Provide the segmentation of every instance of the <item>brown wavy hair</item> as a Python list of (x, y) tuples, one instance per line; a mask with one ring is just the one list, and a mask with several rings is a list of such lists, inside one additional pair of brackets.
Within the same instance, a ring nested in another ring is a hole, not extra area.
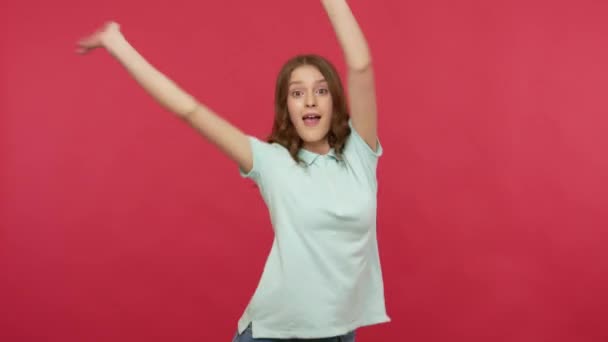
[(351, 132), (348, 122), (349, 116), (346, 98), (340, 77), (335, 67), (325, 58), (318, 55), (310, 54), (298, 55), (290, 59), (284, 64), (279, 73), (276, 81), (274, 105), (275, 109), (275, 115), (271, 135), (266, 139), (270, 143), (277, 143), (285, 147), (296, 162), (302, 162), (298, 157), (298, 152), (303, 145), (303, 141), (299, 136), (290, 118), (287, 105), (287, 100), (289, 89), (289, 82), (293, 71), (300, 66), (309, 65), (316, 67), (324, 77), (327, 82), (333, 105), (332, 112), (332, 119), (329, 132), (327, 136), (330, 147), (333, 147), (337, 157), (341, 159), (346, 141)]

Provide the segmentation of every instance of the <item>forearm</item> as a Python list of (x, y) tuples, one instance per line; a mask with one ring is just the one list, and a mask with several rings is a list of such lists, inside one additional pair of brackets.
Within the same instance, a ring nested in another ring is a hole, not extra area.
[(339, 43), (342, 48), (347, 65), (351, 69), (357, 70), (366, 69), (371, 63), (371, 58), (368, 45), (364, 35), (353, 14), (349, 6), (345, 0), (322, 0), (323, 5), (335, 32)]
[(166, 109), (182, 117), (190, 113), (196, 108), (197, 104), (196, 99), (181, 89), (171, 80), (164, 75), (149, 63), (120, 33), (106, 38), (104, 41), (104, 45), (108, 52), (123, 65), (133, 78), (156, 100)]

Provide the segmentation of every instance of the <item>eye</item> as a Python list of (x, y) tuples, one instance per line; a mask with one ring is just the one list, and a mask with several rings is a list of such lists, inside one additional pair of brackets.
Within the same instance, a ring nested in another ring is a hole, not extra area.
[(303, 95), (303, 92), (300, 90), (294, 90), (291, 92), (291, 96), (295, 97), (299, 97)]
[(317, 90), (317, 93), (321, 95), (325, 95), (329, 94), (329, 90), (326, 88), (321, 88)]

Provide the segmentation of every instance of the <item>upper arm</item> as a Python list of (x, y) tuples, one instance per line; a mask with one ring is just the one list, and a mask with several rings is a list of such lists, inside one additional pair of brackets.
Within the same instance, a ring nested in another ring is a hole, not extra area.
[(348, 84), (350, 114), (353, 126), (366, 143), (375, 151), (377, 147), (377, 111), (374, 74), (372, 65), (370, 64), (364, 68), (358, 69), (350, 69), (348, 73)]
[(232, 160), (236, 162), (243, 171), (248, 172), (253, 166), (253, 161), (252, 152), (248, 137), (239, 129), (203, 105), (199, 105), (197, 109), (188, 116), (183, 119), (198, 131), (211, 143), (217, 147)]

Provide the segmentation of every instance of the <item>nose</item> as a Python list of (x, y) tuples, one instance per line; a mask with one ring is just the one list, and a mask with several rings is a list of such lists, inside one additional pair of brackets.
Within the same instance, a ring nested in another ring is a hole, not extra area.
[(316, 97), (314, 94), (310, 93), (309, 92), (306, 96), (305, 101), (306, 107), (311, 108), (316, 107)]

